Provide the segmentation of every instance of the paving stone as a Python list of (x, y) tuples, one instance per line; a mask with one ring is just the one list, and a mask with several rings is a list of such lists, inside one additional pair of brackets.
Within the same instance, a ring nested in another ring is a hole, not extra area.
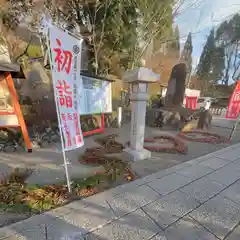
[(162, 232), (158, 234), (149, 240), (169, 240), (171, 239), (168, 239), (165, 233), (163, 232)]
[(176, 191), (159, 199), (151, 203), (144, 207), (142, 209), (164, 229), (176, 221), (183, 216), (190, 212), (198, 206), (201, 205), (193, 199), (187, 195), (179, 191)]
[(189, 161), (179, 164), (167, 169), (169, 172), (171, 169), (172, 173), (177, 171), (178, 170), (188, 167), (193, 166), (191, 165), (195, 164), (195, 162)]
[(227, 147), (225, 147), (214, 152), (212, 152), (200, 157), (200, 158), (205, 157), (205, 158), (218, 157), (223, 154), (225, 154), (231, 151), (233, 151), (238, 148), (239, 148), (240, 144), (233, 144), (235, 145), (231, 145)]
[(167, 195), (167, 194), (176, 190), (186, 185), (191, 182), (191, 179), (188, 179), (188, 178), (178, 174), (174, 173), (173, 173), (169, 175), (161, 178), (148, 184), (150, 187), (154, 189), (162, 195)]
[(132, 182), (126, 184), (120, 185), (115, 188), (108, 190), (111, 194), (113, 196), (120, 194), (121, 194), (127, 191), (131, 191), (131, 190), (139, 187), (140, 186), (144, 185), (144, 184), (152, 181), (156, 179), (158, 179), (157, 178), (156, 174), (152, 174), (147, 176), (136, 180)]
[(4, 226), (6, 226), (14, 223), (20, 221), (24, 220), (30, 217), (31, 215), (27, 213), (22, 213), (22, 214), (10, 212), (1, 212), (0, 210), (0, 228)]
[[(36, 228), (30, 229), (26, 229), (20, 232), (16, 232), (13, 230), (12, 229), (12, 233), (14, 233), (14, 235), (9, 235), (8, 236), (7, 238), (1, 238), (2, 235), (0, 234), (0, 239), (13, 240), (41, 240), (45, 239), (45, 227), (42, 225), (38, 226), (34, 227)], [(2, 229), (0, 229), (0, 233), (2, 231)], [(8, 234), (9, 234), (9, 232), (8, 230)], [(9, 229), (10, 231), (10, 226)]]
[(105, 226), (102, 228), (87, 235), (86, 235), (85, 239), (88, 240), (94, 240), (98, 239), (105, 240), (138, 240), (136, 239), (146, 240), (150, 238), (161, 231), (161, 229), (150, 218), (140, 209), (139, 209), (134, 212), (123, 217), (118, 220), (114, 221), (110, 224)]
[(240, 220), (240, 205), (237, 204), (226, 198), (220, 194), (218, 195), (202, 205), (189, 214), (189, 215), (202, 225), (212, 233), (218, 237), (218, 238), (223, 239), (227, 234), (230, 231), (237, 225)]
[(240, 164), (240, 158), (238, 159), (231, 164), (236, 164), (234, 163), (239, 164)]
[[(89, 229), (82, 227), (82, 222), (85, 221), (85, 215), (79, 215), (79, 222), (76, 221), (76, 218), (72, 217), (71, 221), (65, 219), (59, 218), (54, 218), (50, 216), (47, 219), (45, 215), (45, 220), (44, 224), (37, 224), (43, 221), (36, 221), (32, 224), (22, 224), (20, 221), (18, 224), (14, 224), (6, 227), (4, 229), (0, 229), (0, 240), (3, 236), (7, 239), (12, 240), (39, 240), (44, 240), (46, 235), (46, 230), (47, 232), (48, 240), (60, 240), (64, 236), (70, 235), (74, 233), (76, 235), (82, 235), (87, 233)], [(94, 216), (92, 221), (95, 220)], [(19, 227), (22, 226), (23, 228)], [(37, 216), (40, 217), (42, 216)], [(103, 219), (104, 222), (104, 218)]]
[(121, 194), (112, 197), (107, 200), (108, 204), (110, 205), (114, 212), (117, 217), (120, 217), (128, 213), (132, 212), (141, 207), (151, 202), (152, 202), (161, 197), (161, 195), (149, 187), (149, 186), (144, 185), (134, 189), (131, 190), (133, 191), (127, 191)]
[(210, 158), (212, 157), (207, 155), (206, 155), (202, 155), (204, 156), (201, 156), (197, 158), (193, 159), (187, 162), (189, 163), (193, 165), (194, 165), (203, 161), (205, 161)]
[(218, 193), (226, 187), (222, 184), (215, 182), (210, 179), (206, 177), (202, 177), (204, 178), (199, 179), (180, 189), (180, 191), (181, 191), (202, 203), (206, 201)]
[(236, 161), (231, 163), (228, 165), (231, 169), (232, 166), (235, 170), (240, 171), (240, 159), (236, 160)]
[(235, 183), (223, 191), (221, 194), (233, 201), (239, 204), (240, 204), (240, 181), (239, 181)]
[(236, 150), (228, 151), (226, 153), (222, 153), (215, 156), (218, 157), (228, 161), (228, 162), (232, 162), (240, 158), (239, 153), (239, 149), (234, 149)]
[[(157, 178), (161, 178), (165, 176), (169, 175), (175, 171), (171, 166), (170, 168), (168, 168), (164, 170), (160, 171), (156, 173), (155, 173)], [(179, 165), (175, 165), (176, 167), (182, 164), (177, 164)]]
[(212, 180), (225, 185), (225, 186), (229, 186), (230, 185), (239, 179), (240, 179), (240, 172), (237, 171), (232, 168), (232, 169), (225, 167), (224, 167), (206, 176)]
[(71, 209), (71, 212), (65, 215), (60, 217), (61, 220), (76, 227), (87, 230), (88, 231), (92, 231), (97, 228), (101, 227), (116, 218), (113, 211), (107, 203), (108, 202), (100, 202), (90, 201), (86, 204), (88, 205), (82, 204), (82, 201), (76, 201), (72, 203), (67, 205), (68, 208)]
[(199, 163), (199, 165), (205, 166), (216, 170), (230, 163), (222, 159), (214, 157), (215, 158), (211, 158), (206, 160)]
[(85, 240), (85, 239), (84, 235), (86, 235), (81, 233), (81, 232), (73, 232), (69, 233), (66, 234), (65, 232), (61, 237), (60, 240)]
[(192, 181), (202, 177), (214, 171), (212, 168), (210, 168), (196, 164), (196, 165), (185, 168), (178, 171), (176, 173), (180, 174), (186, 177), (187, 177), (192, 180)]
[[(71, 206), (73, 205), (71, 204), (75, 204), (75, 202), (74, 202), (70, 204), (68, 204), (66, 205), (52, 210), (42, 214), (44, 216), (48, 216), (46, 217), (50, 216), (54, 218), (57, 218), (65, 215), (70, 213), (72, 210)], [(78, 203), (80, 202), (78, 201), (76, 201), (76, 203)]]
[(172, 172), (174, 172), (169, 169), (165, 169), (167, 170), (160, 171), (153, 174), (151, 174), (142, 178), (136, 180), (132, 182), (122, 185), (119, 186), (115, 188), (110, 190), (113, 196), (116, 195), (121, 194), (125, 192), (133, 189), (148, 183), (157, 180), (159, 178), (163, 177), (172, 173)]
[[(37, 227), (42, 225), (46, 222), (53, 221), (56, 219), (54, 217), (43, 215), (37, 215), (22, 221), (18, 222), (10, 225), (3, 228), (0, 228), (0, 239), (12, 236), (13, 235), (20, 234), (25, 231), (29, 231), (29, 234), (31, 234), (32, 230), (35, 229), (36, 233), (41, 232), (42, 228), (41, 227)], [(41, 233), (38, 234), (41, 235)]]
[[(86, 198), (84, 198), (79, 201), (75, 201), (65, 206), (68, 207), (70, 205), (76, 205), (76, 207), (78, 206), (78, 202), (80, 202), (86, 206), (94, 204), (104, 204), (105, 201), (115, 195), (116, 195), (115, 191), (111, 191), (115, 189), (115, 188), (112, 189), (105, 191), (99, 193)], [(123, 187), (120, 191), (125, 191), (130, 189), (122, 190), (126, 188)], [(131, 185), (133, 188), (133, 186), (136, 188), (139, 186)]]
[[(68, 228), (72, 232), (82, 232), (84, 228), (84, 232), (92, 230), (107, 223), (116, 217), (113, 212), (109, 206), (105, 201), (99, 201), (99, 199), (89, 198), (88, 200), (82, 201), (76, 201), (71, 203), (67, 205), (53, 210), (40, 215), (34, 216), (24, 221), (13, 224), (6, 228), (0, 230), (0, 238), (4, 236), (5, 237), (11, 236), (18, 233), (24, 236), (22, 233), (25, 231), (29, 232), (28, 235), (32, 233), (32, 230), (38, 233), (42, 228), (38, 226), (45, 224), (47, 224), (49, 228), (49, 236), (53, 232), (56, 236), (55, 232), (59, 232), (59, 236), (58, 240), (60, 239), (61, 231), (66, 232)], [(41, 236), (40, 232), (38, 236)]]
[(240, 238), (240, 226), (237, 227), (237, 228), (233, 230), (233, 232), (225, 239), (228, 240), (239, 240)]
[(213, 235), (191, 218), (187, 217), (184, 217), (164, 231), (165, 232), (161, 232), (156, 236), (152, 238), (150, 239), (152, 240), (217, 240), (217, 238)]
[(234, 162), (229, 164), (228, 165), (223, 167), (224, 170), (225, 168), (225, 171), (231, 171), (238, 172), (239, 176), (240, 174), (240, 165), (238, 163)]
[[(47, 240), (74, 240), (76, 239), (81, 240), (80, 235), (81, 237), (84, 235), (89, 232), (89, 225), (87, 225), (87, 228), (82, 227), (83, 224), (81, 223), (85, 220), (79, 220), (79, 223), (77, 223), (75, 218), (72, 222), (64, 219), (56, 219), (56, 221), (50, 223), (46, 223), (47, 229)], [(82, 218), (85, 218), (85, 215), (82, 215)], [(75, 236), (75, 238), (70, 238), (71, 235), (71, 237)], [(43, 240), (44, 239), (45, 240), (45, 238), (41, 239)], [(81, 217), (77, 218), (80, 219), (80, 218)]]

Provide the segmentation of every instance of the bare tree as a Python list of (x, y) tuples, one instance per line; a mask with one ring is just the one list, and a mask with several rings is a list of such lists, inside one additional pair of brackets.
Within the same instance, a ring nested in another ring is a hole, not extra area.
[(230, 79), (237, 80), (240, 76), (240, 72), (239, 74), (240, 68), (240, 16), (239, 14), (235, 14), (230, 20), (227, 20), (221, 23), (221, 25), (217, 28), (216, 35), (216, 43), (221, 47), (224, 49), (224, 55), (225, 57), (224, 62), (225, 64), (224, 69), (224, 73), (222, 81), (223, 84), (228, 84)]
[[(9, 54), (10, 60), (14, 62), (19, 60), (22, 57), (26, 55), (27, 57), (28, 50), (32, 42), (32, 33), (33, 29), (37, 29), (39, 25), (39, 21), (41, 14), (40, 4), (33, 5), (30, 1), (24, 1), (22, 2), (18, 0), (15, 1), (11, 0), (0, 0), (0, 28), (1, 34), (0, 39), (2, 46), (7, 52), (1, 52), (0, 54)], [(21, 22), (25, 23), (24, 29), (21, 25)], [(42, 1), (35, 1), (38, 2)]]
[(3, 59), (5, 59), (9, 58), (9, 60), (14, 62), (14, 61), (18, 60), (18, 56), (22, 55), (23, 52), (27, 51), (27, 44), (20, 39), (13, 31), (3, 26), (0, 26), (1, 30), (0, 42), (2, 46), (3, 47), (1, 47), (3, 51), (0, 52), (0, 57), (2, 56)]
[(240, 80), (240, 40), (238, 40), (235, 45), (234, 55), (233, 64), (233, 72), (232, 77), (234, 81)]

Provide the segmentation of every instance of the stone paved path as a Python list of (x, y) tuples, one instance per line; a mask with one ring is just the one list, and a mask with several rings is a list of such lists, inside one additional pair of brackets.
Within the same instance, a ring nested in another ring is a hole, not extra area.
[(140, 239), (163, 240), (212, 240), (217, 239), (240, 240), (240, 143), (229, 147), (156, 173), (80, 201), (76, 201), (65, 206), (46, 213), (0, 229), (0, 239), (15, 240), (19, 239), (24, 240), (56, 240), (65, 239), (78, 240), (82, 239), (101, 240), (136, 240)]

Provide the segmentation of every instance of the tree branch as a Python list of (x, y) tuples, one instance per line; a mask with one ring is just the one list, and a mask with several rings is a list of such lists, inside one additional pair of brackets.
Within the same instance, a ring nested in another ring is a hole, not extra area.
[(240, 48), (239, 50), (240, 43), (239, 45), (240, 41), (239, 39), (235, 45), (235, 54), (234, 52), (235, 56), (233, 62), (233, 70), (232, 79), (237, 80), (233, 78), (235, 78), (235, 75), (240, 68), (240, 52), (239, 54)]

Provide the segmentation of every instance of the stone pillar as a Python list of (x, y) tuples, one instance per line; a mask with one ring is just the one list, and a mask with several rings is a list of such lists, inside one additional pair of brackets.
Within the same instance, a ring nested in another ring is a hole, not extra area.
[(130, 160), (136, 161), (146, 159), (151, 157), (151, 153), (143, 148), (144, 141), (145, 125), (146, 108), (148, 99), (148, 84), (153, 83), (159, 80), (159, 75), (155, 74), (149, 69), (142, 67), (138, 68), (138, 69), (131, 71), (125, 73), (123, 79), (128, 82), (131, 86), (131, 94), (130, 98), (131, 102), (131, 125), (130, 140), (130, 144), (129, 148), (125, 149), (124, 151), (128, 156)]

